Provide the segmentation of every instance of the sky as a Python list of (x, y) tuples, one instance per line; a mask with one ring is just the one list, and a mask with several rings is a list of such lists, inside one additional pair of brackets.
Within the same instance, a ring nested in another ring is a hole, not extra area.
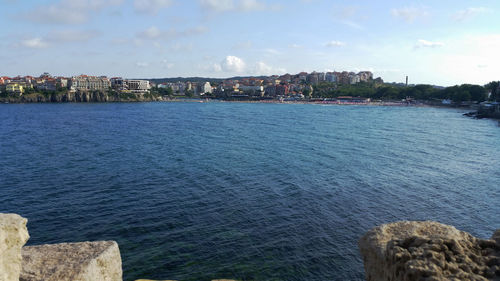
[(0, 76), (37, 75), (47, 72), (59, 76), (71, 76), (81, 74), (115, 76), (134, 78), (190, 77), (195, 76), (219, 78), (246, 75), (264, 75), (319, 71), (372, 71), (375, 77), (381, 77), (387, 82), (403, 82), (408, 74), (410, 83), (447, 86), (466, 83), (483, 84), (500, 79), (500, 0), (469, 1), (463, 0), (404, 1), (388, 0), (377, 1), (299, 0), (38, 0), (0, 0)]

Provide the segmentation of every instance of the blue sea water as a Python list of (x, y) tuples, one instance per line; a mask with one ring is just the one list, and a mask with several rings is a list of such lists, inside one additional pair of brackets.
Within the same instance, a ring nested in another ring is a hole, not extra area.
[(434, 220), (449, 224), (483, 238), (489, 238), (494, 230), (500, 227), (500, 127), (497, 121), (463, 118), (461, 110), (411, 107), (338, 106), (287, 104), (214, 103), (14, 104), (0, 106), (0, 212), (15, 212), (29, 219), (30, 244), (101, 240), (117, 240), (121, 249), (125, 281), (139, 278), (189, 280), (208, 280), (218, 278), (232, 278), (242, 280), (363, 280), (364, 273), (356, 242), (364, 232), (379, 224), (401, 220)]

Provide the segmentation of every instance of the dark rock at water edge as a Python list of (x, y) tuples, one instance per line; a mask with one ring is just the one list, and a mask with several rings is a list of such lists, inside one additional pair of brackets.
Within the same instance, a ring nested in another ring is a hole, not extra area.
[(121, 93), (113, 92), (102, 92), (97, 91), (93, 92), (73, 92), (57, 93), (43, 94), (39, 93), (17, 96), (0, 97), (0, 103), (54, 103), (77, 102), (81, 102), (85, 103), (92, 102), (137, 102), (160, 101), (164, 100), (162, 96), (156, 96), (148, 93), (140, 94)]

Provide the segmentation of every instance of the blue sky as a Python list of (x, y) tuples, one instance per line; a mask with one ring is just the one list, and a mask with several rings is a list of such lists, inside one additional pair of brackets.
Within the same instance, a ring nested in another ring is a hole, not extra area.
[(408, 74), (411, 83), (450, 85), (466, 83), (484, 84), (493, 80), (500, 80), (500, 25), (499, 21), (500, 1), (494, 0), (472, 1), (403, 1), (269, 0), (0, 0), (0, 75), (38, 75), (46, 71), (52, 74), (69, 76), (83, 74), (147, 78), (190, 76), (227, 77), (238, 75), (262, 75), (335, 70), (361, 71), (370, 70), (387, 81), (402, 82)]

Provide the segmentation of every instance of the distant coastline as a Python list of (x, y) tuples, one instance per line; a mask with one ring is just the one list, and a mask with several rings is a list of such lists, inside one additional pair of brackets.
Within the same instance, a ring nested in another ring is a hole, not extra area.
[(215, 98), (193, 97), (174, 97), (149, 94), (124, 96), (116, 93), (89, 92), (91, 93), (73, 93), (44, 95), (40, 93), (15, 97), (0, 97), (0, 103), (7, 104), (38, 103), (130, 103), (153, 102), (187, 102), (198, 103), (215, 102), (238, 103), (300, 104), (337, 105), (354, 105), (377, 106), (410, 106), (425, 107), (429, 106), (436, 107), (446, 107), (470, 109), (478, 109), (478, 104), (464, 104), (459, 105), (453, 104), (444, 104), (439, 100), (424, 100), (420, 101), (410, 100), (378, 100), (374, 101), (364, 98), (347, 96), (336, 98), (287, 99), (257, 99), (235, 98), (221, 99)]
[(54, 93), (50, 94), (36, 93), (27, 95), (0, 97), (0, 103), (6, 104), (27, 103), (102, 103), (125, 102), (192, 102), (196, 103), (205, 102), (225, 102), (248, 103), (263, 103), (286, 104), (312, 104), (335, 105), (363, 105), (386, 106), (433, 106), (474, 108), (472, 104), (464, 104), (460, 105), (448, 104), (444, 104), (439, 100), (425, 100), (421, 101), (409, 100), (379, 100), (373, 101), (367, 98), (360, 97), (344, 96), (336, 98), (320, 98), (298, 99), (275, 98), (271, 99), (253, 99), (244, 97), (234, 98), (209, 98), (207, 97), (165, 96), (149, 93), (128, 95), (110, 92), (79, 92), (71, 93)]
[(385, 83), (381, 77), (375, 78), (371, 71), (352, 72), (344, 71), (342, 72), (319, 72), (264, 76), (258, 77), (236, 77), (225, 79), (196, 78), (130, 79), (115, 77), (81, 75), (70, 77), (53, 77), (48, 73), (44, 73), (38, 77), (26, 76), (10, 77), (0, 76), (0, 103), (45, 103), (136, 102), (223, 101), (273, 103), (299, 103), (357, 105), (410, 106), (426, 106), (457, 107), (474, 110), (469, 116), (479, 118), (500, 118), (500, 82), (494, 81), (484, 85), (463, 84), (450, 87), (443, 87), (422, 84), (409, 86), (407, 77), (406, 83)]
[(3, 103), (77, 103), (100, 102), (138, 102), (161, 101), (163, 100), (162, 96), (149, 93), (133, 94), (114, 92), (92, 91), (82, 92), (84, 91), (72, 92), (66, 91), (64, 92), (48, 92), (34, 93), (19, 95), (14, 95), (0, 96), (0, 102)]

